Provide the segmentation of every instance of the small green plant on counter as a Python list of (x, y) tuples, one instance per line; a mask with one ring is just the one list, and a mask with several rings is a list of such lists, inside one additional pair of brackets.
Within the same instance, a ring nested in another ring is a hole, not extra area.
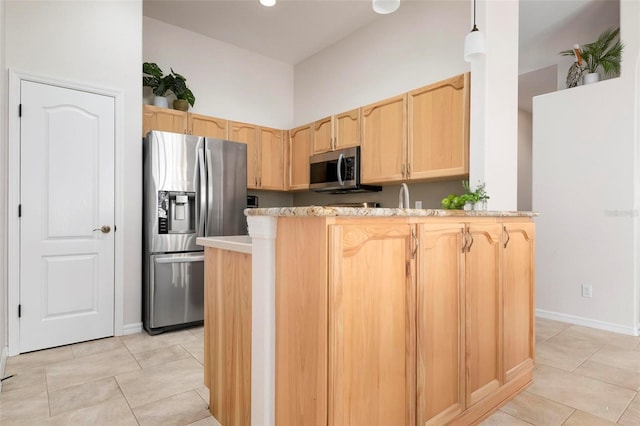
[(485, 183), (478, 182), (475, 190), (472, 190), (468, 181), (463, 180), (462, 185), (464, 193), (460, 195), (450, 194), (441, 200), (441, 205), (443, 209), (463, 209), (466, 203), (470, 203), (474, 204), (485, 201), (490, 198), (487, 194)]

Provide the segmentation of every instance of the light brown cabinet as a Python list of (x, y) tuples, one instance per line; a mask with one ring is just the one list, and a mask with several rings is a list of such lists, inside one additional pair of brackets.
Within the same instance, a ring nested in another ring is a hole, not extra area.
[(284, 143), (282, 130), (263, 127), (241, 122), (229, 121), (229, 140), (247, 144), (247, 189), (284, 190)]
[(289, 131), (289, 138), (288, 179), (287, 190), (305, 190), (309, 188), (310, 179), (309, 160), (311, 153), (313, 130), (313, 123), (307, 125), (298, 127)]
[(157, 107), (150, 105), (144, 105), (143, 110), (143, 137), (149, 130), (157, 130), (223, 139), (227, 139), (227, 120), (203, 115), (170, 109)]
[(352, 147), (360, 146), (360, 136), (361, 132), (360, 125), (360, 109), (358, 108), (322, 119), (314, 122), (313, 143), (313, 152), (314, 154)]
[(420, 181), (450, 177), (463, 176), (468, 173), (469, 119), (469, 72), (410, 92), (404, 95), (391, 98), (362, 108), (362, 180), (366, 183), (385, 183), (403, 181)]
[(463, 176), (469, 172), (469, 94), (470, 90), (469, 81), (470, 74), (467, 73), (409, 92), (408, 97), (408, 116), (407, 173), (409, 179), (416, 180), (424, 180), (430, 178), (454, 177)]
[(407, 128), (406, 121), (406, 95), (401, 95), (372, 104), (362, 108), (361, 177), (363, 183), (383, 183), (400, 181), (405, 178)]
[(329, 227), (329, 264), (333, 265), (329, 279), (329, 368), (328, 373), (329, 425), (415, 425), (415, 278), (413, 272), (414, 244), (412, 226), (406, 223), (335, 225)]

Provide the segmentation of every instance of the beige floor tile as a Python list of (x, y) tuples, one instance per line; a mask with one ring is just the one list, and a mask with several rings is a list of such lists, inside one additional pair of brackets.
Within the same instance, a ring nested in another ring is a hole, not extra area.
[(582, 326), (573, 325), (560, 333), (558, 336), (570, 336), (587, 340), (597, 343), (622, 349), (633, 350), (640, 342), (640, 337), (631, 336)]
[(618, 421), (618, 424), (630, 426), (635, 426), (640, 425), (640, 402), (632, 402), (624, 413)]
[(203, 369), (201, 364), (193, 358), (189, 358), (136, 371), (115, 376), (118, 383), (131, 407), (136, 407), (165, 398), (196, 389), (203, 386)]
[(482, 426), (530, 426), (531, 424), (501, 411), (497, 411), (478, 425)]
[(141, 426), (170, 425), (185, 425), (211, 416), (205, 403), (195, 391), (190, 391), (181, 394), (166, 398), (137, 407), (133, 409), (135, 415), (138, 421)]
[(48, 426), (88, 426), (97, 425), (130, 426), (137, 426), (138, 424), (129, 406), (123, 397), (119, 397), (99, 404), (77, 410), (66, 412), (49, 419)]
[(579, 410), (576, 410), (569, 418), (564, 424), (563, 426), (613, 426), (617, 424), (607, 420)]
[(38, 424), (40, 421), (49, 417), (49, 408), (46, 388), (39, 386), (32, 386), (9, 391), (3, 390), (0, 396), (0, 424), (4, 425), (25, 423)]
[(536, 364), (549, 366), (562, 369), (568, 371), (572, 371), (588, 359), (599, 350), (603, 348), (602, 344), (583, 339), (565, 335), (561, 333), (548, 339), (542, 343), (536, 344)]
[(506, 404), (499, 410), (535, 425), (545, 426), (560, 425), (576, 410), (572, 408), (527, 392), (523, 392)]
[(180, 345), (173, 345), (163, 348), (134, 353), (134, 356), (141, 366), (144, 368), (175, 361), (182, 359), (191, 358), (191, 354), (184, 348)]
[(122, 398), (123, 396), (117, 383), (113, 377), (108, 378), (52, 391), (49, 394), (49, 401), (51, 417), (67, 411), (77, 410), (99, 404), (114, 399)]
[(19, 371), (28, 368), (32, 368), (37, 366), (41, 366), (66, 360), (73, 359), (73, 353), (70, 346), (64, 346), (50, 349), (31, 352), (7, 358), (6, 370)]
[(206, 418), (190, 424), (186, 426), (221, 426), (221, 424), (212, 416), (210, 416)]
[(572, 324), (557, 321), (536, 317), (535, 322), (535, 326), (536, 342), (542, 342), (564, 330), (572, 325)]
[(13, 377), (7, 378), (2, 384), (2, 392), (9, 391), (21, 388), (28, 387), (39, 386), (46, 390), (45, 366), (37, 366), (30, 368), (25, 368), (19, 371), (12, 371), (9, 367), (5, 368), (5, 378), (13, 374)]
[(114, 350), (48, 365), (46, 368), (47, 382), (49, 391), (77, 385), (116, 375), (131, 371), (140, 370), (140, 366), (126, 348)]
[(196, 327), (188, 329), (196, 338), (203, 338), (204, 334), (204, 327), (202, 326), (198, 327)]
[(640, 372), (623, 369), (590, 360), (589, 359), (572, 372), (573, 373), (593, 378), (631, 390), (636, 391), (640, 390)]
[(202, 386), (202, 387), (196, 389), (196, 391), (207, 404), (208, 406), (210, 399), (210, 395), (209, 390), (206, 386)]
[(563, 404), (615, 422), (622, 414), (636, 393), (626, 389), (597, 380), (567, 372), (560, 369), (544, 366), (536, 366), (534, 373), (534, 382), (526, 391)]
[(640, 352), (630, 350), (612, 349), (608, 347), (600, 350), (591, 357), (590, 360), (603, 364), (635, 372), (640, 372)]
[(204, 343), (203, 339), (199, 339), (193, 342), (188, 342), (182, 343), (182, 346), (197, 360), (202, 364), (204, 364)]
[(112, 337), (110, 338), (98, 339), (96, 340), (75, 344), (71, 346), (75, 358), (94, 354), (118, 349), (123, 348), (124, 346), (119, 337)]
[(197, 339), (189, 330), (181, 330), (179, 331), (167, 332), (153, 336), (150, 335), (145, 332), (120, 337), (122, 341), (132, 353), (137, 353), (157, 349), (162, 349), (172, 345), (196, 341)]

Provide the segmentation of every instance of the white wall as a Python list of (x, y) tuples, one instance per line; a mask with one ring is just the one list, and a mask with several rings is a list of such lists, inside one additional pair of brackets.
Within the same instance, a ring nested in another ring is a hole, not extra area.
[[(7, 135), (6, 106), (8, 101), (7, 92), (7, 84), (8, 79), (5, 62), (5, 50), (6, 40), (5, 31), (6, 27), (5, 22), (5, 10), (6, 4), (5, 0), (0, 0), (0, 188), (7, 188), (7, 162), (8, 152)], [(7, 190), (2, 190), (0, 197), (0, 355), (8, 343), (7, 336), (7, 278), (6, 255), (7, 242), (6, 238), (7, 222)], [(0, 374), (4, 373), (0, 368)]]
[(196, 100), (192, 112), (272, 127), (287, 129), (292, 127), (293, 113), (293, 66), (271, 59), (211, 38), (206, 37), (144, 16), (143, 23), (143, 61), (157, 63), (165, 74), (170, 73), (170, 68), (186, 77), (188, 86), (194, 93)]
[[(640, 46), (640, 3), (624, 0), (621, 4), (621, 32), (625, 46), (622, 77), (587, 86), (582, 86), (534, 98), (533, 123), (533, 209), (541, 213), (537, 221), (536, 263), (536, 303), (539, 314), (597, 327), (611, 329), (632, 334), (637, 332), (638, 310), (638, 244), (640, 193), (637, 126), (638, 122), (638, 54)], [(582, 284), (593, 285), (593, 298), (581, 298), (580, 288)]]
[(531, 199), (532, 195), (532, 114), (519, 108), (518, 113), (518, 171), (517, 194), (517, 209), (523, 211), (532, 211), (532, 203)]
[[(124, 253), (116, 253), (117, 259), (124, 262), (124, 324), (138, 324), (141, 320), (141, 186), (142, 149), (140, 130), (142, 125), (141, 108), (142, 103), (141, 84), (142, 42), (142, 3), (138, 0), (119, 1), (8, 1), (6, 6), (6, 66), (37, 74), (65, 80), (78, 81), (121, 91), (124, 95), (123, 128), (124, 151), (116, 154), (121, 166), (124, 191), (115, 203), (124, 209), (124, 223), (117, 223), (118, 232), (124, 235)], [(6, 76), (2, 82), (6, 86)]]
[(374, 102), (468, 71), (470, 66), (463, 60), (463, 49), (464, 37), (470, 29), (469, 3), (461, 1), (404, 1), (398, 11), (384, 17), (357, 31), (352, 35), (295, 66), (294, 115), (294, 126), (302, 125), (320, 118)]

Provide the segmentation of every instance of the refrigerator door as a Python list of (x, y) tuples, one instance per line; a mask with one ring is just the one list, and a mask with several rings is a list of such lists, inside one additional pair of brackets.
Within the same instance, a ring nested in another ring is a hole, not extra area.
[(247, 161), (247, 144), (217, 139), (206, 139), (205, 153), (207, 170), (207, 191), (208, 209), (205, 227), (206, 236), (235, 235), (246, 235), (248, 230), (244, 210), (247, 205), (246, 179)]
[(202, 249), (195, 244), (199, 232), (203, 236), (204, 213), (206, 206), (206, 196), (202, 193), (206, 183), (206, 172), (204, 168), (204, 137), (166, 132), (152, 131), (146, 137), (143, 144), (144, 152), (143, 179), (144, 195), (143, 208), (144, 246), (146, 253), (196, 251)]
[(150, 290), (148, 330), (153, 333), (153, 329), (181, 324), (203, 321), (204, 315), (204, 252), (195, 252), (193, 253), (154, 255), (150, 255)]

